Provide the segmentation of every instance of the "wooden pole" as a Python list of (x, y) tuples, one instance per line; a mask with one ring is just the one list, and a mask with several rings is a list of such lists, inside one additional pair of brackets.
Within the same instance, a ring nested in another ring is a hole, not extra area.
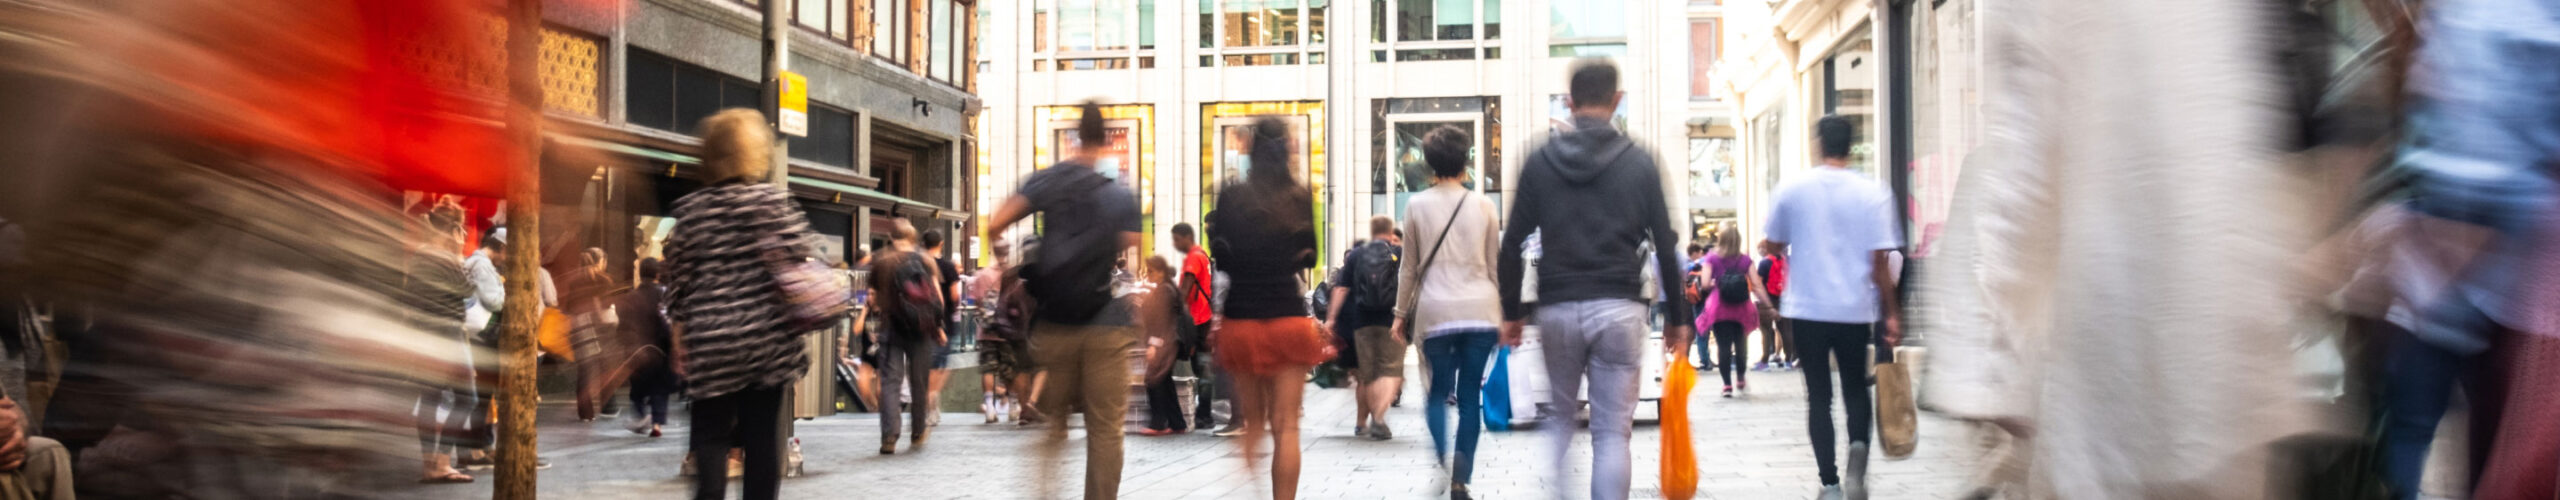
[(534, 500), (536, 496), (536, 335), (543, 309), (537, 289), (540, 271), (540, 169), (543, 141), (540, 130), (542, 91), (538, 78), (541, 0), (508, 0), (506, 54), (510, 102), (507, 113), (508, 132), (518, 150), (508, 170), (506, 261), (503, 268), (505, 303), (500, 343), (500, 392), (496, 400), (498, 406), (496, 471), (494, 500)]

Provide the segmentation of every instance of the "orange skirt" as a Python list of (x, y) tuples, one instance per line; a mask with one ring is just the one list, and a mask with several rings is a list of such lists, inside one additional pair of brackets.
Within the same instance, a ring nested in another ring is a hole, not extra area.
[(1316, 326), (1311, 317), (1288, 317), (1263, 319), (1225, 319), (1216, 327), (1214, 349), (1219, 367), (1228, 372), (1252, 375), (1273, 375), (1285, 368), (1305, 368), (1330, 360), (1333, 356), (1329, 340)]

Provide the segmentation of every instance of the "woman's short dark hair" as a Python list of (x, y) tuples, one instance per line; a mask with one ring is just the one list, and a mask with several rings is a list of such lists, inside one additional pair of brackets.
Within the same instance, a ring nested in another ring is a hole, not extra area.
[(1424, 159), (1436, 177), (1458, 177), (1466, 175), (1472, 139), (1467, 132), (1454, 126), (1444, 125), (1433, 130), (1424, 136), (1422, 146)]
[(1835, 115), (1828, 115), (1819, 119), (1816, 124), (1816, 132), (1819, 139), (1822, 156), (1826, 158), (1845, 158), (1849, 156), (1851, 147), (1855, 140), (1855, 130), (1851, 123), (1845, 118)]
[(662, 261), (656, 258), (643, 258), (636, 264), (639, 279), (645, 282), (658, 282), (664, 272), (664, 265)]

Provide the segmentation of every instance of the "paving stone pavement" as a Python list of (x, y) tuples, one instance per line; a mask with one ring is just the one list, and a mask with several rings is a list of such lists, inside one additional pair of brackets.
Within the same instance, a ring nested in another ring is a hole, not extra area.
[[(1036, 478), (1040, 431), (1005, 424), (987, 425), (975, 413), (947, 413), (924, 449), (878, 456), (878, 415), (846, 414), (798, 423), (808, 474), (782, 482), (783, 498), (1013, 499), (1045, 497)], [(1807, 437), (1803, 379), (1799, 372), (1754, 372), (1749, 393), (1730, 399), (1717, 398), (1717, 376), (1704, 371), (1691, 405), (1692, 432), (1700, 467), (1700, 499), (1804, 499), (1816, 494), (1816, 472)], [(1351, 391), (1309, 388), (1303, 427), (1302, 499), (1432, 498), (1444, 488), (1421, 417), (1420, 387), (1409, 387), (1402, 406), (1389, 414), (1395, 439), (1376, 443), (1350, 436)], [(541, 426), (542, 455), (555, 463), (539, 477), (542, 498), (684, 498), (690, 494), (690, 479), (677, 476), (686, 432), (681, 415), (662, 439), (635, 436), (609, 420), (578, 424), (566, 417), (565, 404), (546, 404)], [(1266, 476), (1245, 470), (1235, 441), (1197, 433), (1163, 437), (1127, 436), (1123, 499), (1186, 499), (1269, 498)], [(1869, 469), (1873, 499), (1933, 499), (1954, 497), (1974, 463), (1973, 433), (1965, 425), (1923, 412), (1918, 452), (1905, 460), (1876, 459)], [(1473, 488), (1477, 499), (1551, 498), (1544, 438), (1537, 430), (1485, 433)], [(1634, 498), (1659, 498), (1659, 431), (1651, 404), (1639, 408), (1634, 444)], [(1083, 431), (1072, 431), (1061, 464), (1057, 498), (1077, 498), (1081, 490)], [(1586, 498), (1589, 452), (1585, 433), (1578, 440), (1562, 498)], [(434, 499), (488, 498), (490, 487), (486, 472), (478, 484), (431, 486), (421, 496)]]

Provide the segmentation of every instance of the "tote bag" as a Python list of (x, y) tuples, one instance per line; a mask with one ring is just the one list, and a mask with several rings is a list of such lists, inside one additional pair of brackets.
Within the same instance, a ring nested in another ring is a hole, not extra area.
[(1687, 363), (1686, 354), (1684, 350), (1672, 358), (1664, 371), (1665, 376), (1662, 398), (1659, 403), (1661, 440), (1661, 490), (1667, 499), (1686, 500), (1695, 495), (1699, 477), (1687, 415), (1688, 396), (1695, 383), (1696, 374)]

